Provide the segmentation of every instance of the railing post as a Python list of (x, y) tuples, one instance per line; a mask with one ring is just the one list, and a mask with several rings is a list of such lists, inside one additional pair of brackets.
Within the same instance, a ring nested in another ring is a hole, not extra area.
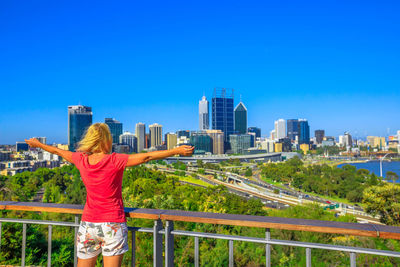
[(162, 267), (163, 263), (163, 258), (162, 256), (163, 252), (162, 239), (163, 235), (158, 232), (163, 229), (161, 228), (163, 227), (162, 222), (160, 219), (154, 221), (153, 234), (153, 266), (158, 267)]
[[(74, 229), (74, 234), (75, 232), (74, 237), (74, 267), (78, 266), (77, 265), (77, 237), (78, 227), (75, 226)], [(79, 223), (79, 219), (78, 215), (75, 215), (75, 224), (78, 224)]]
[(0, 221), (0, 253), (1, 251), (1, 243), (2, 229), (2, 224)]
[(49, 225), (48, 228), (48, 257), (47, 266), (50, 267), (51, 267), (51, 262), (52, 246), (52, 225)]
[(174, 222), (172, 221), (166, 221), (165, 234), (165, 266), (168, 267), (173, 267), (174, 265), (174, 235), (171, 233), (174, 229)]
[(356, 267), (356, 253), (352, 252), (350, 254), (350, 266), (352, 267)]
[(311, 267), (311, 248), (306, 248), (306, 267)]
[[(271, 267), (271, 246), (270, 244), (266, 244), (266, 267)], [(267, 228), (265, 234), (266, 240), (270, 240), (271, 238), (270, 230), (271, 229)]]
[(135, 254), (136, 250), (136, 230), (134, 229), (130, 232), (132, 233), (131, 242), (132, 240), (132, 244), (131, 261), (131, 266), (134, 267), (135, 267), (136, 259), (135, 261), (136, 252)]
[(195, 267), (199, 267), (199, 237), (196, 236), (195, 239), (194, 249), (195, 251), (194, 259)]
[(24, 267), (25, 265), (25, 258), (26, 242), (26, 232), (27, 226), (24, 222), (23, 224), (23, 232), (22, 245), (22, 249), (21, 266)]
[(229, 240), (229, 267), (233, 267), (234, 265), (233, 249), (233, 240)]

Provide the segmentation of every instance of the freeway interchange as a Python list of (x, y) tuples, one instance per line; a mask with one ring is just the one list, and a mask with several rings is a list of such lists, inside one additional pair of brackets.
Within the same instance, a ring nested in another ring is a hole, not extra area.
[[(342, 215), (347, 213), (352, 214), (356, 217), (359, 222), (366, 223), (379, 223), (379, 219), (365, 213), (361, 207), (357, 206), (350, 206), (344, 203), (334, 203), (328, 200), (315, 196), (309, 195), (291, 188), (287, 185), (282, 188), (265, 182), (261, 180), (258, 174), (252, 176), (252, 179), (233, 173), (208, 169), (204, 169), (204, 174), (199, 174), (197, 167), (187, 167), (189, 168), (184, 172), (189, 175), (193, 175), (197, 178), (212, 185), (220, 185), (224, 186), (232, 193), (248, 199), (253, 198), (260, 199), (267, 208), (282, 209), (289, 208), (287, 207), (309, 203), (316, 203), (325, 208), (333, 211), (339, 215)], [(157, 168), (161, 171), (172, 173), (178, 170), (163, 165), (157, 164)]]

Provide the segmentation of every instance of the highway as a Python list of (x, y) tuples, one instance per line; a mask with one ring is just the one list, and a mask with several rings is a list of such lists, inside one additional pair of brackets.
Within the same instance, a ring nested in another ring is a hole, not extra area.
[[(324, 207), (331, 205), (327, 201), (321, 198), (305, 194), (294, 190), (290, 188), (286, 190), (264, 182), (257, 177), (257, 181), (252, 180), (234, 173), (206, 169), (204, 175), (202, 175), (197, 172), (198, 168), (189, 167), (186, 173), (196, 175), (197, 178), (206, 182), (212, 185), (224, 185), (230, 192), (242, 197), (248, 198), (257, 198), (261, 200), (266, 207), (278, 209), (283, 209), (290, 206), (299, 205), (307, 203), (316, 203)], [(339, 203), (339, 208), (330, 209), (342, 215), (347, 213), (352, 214), (356, 217), (359, 222), (368, 223), (379, 223), (379, 219), (373, 217), (366, 213), (359, 207), (350, 207), (343, 203)], [(163, 165), (158, 164), (157, 167), (162, 171), (170, 173), (174, 173), (177, 169), (170, 169)], [(274, 190), (279, 190), (279, 194), (274, 193)], [(219, 179), (214, 179), (215, 174)]]

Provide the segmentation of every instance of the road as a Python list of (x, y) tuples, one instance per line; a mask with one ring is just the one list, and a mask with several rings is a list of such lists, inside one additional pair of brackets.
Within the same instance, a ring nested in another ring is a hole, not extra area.
[[(283, 209), (290, 206), (299, 205), (307, 203), (316, 203), (324, 207), (329, 205), (328, 200), (299, 192), (287, 186), (285, 190), (279, 187), (266, 183), (260, 179), (259, 175), (254, 175), (255, 181), (234, 173), (205, 169), (205, 175), (198, 174), (198, 168), (189, 167), (186, 173), (196, 175), (197, 178), (213, 185), (224, 185), (230, 192), (242, 197), (248, 198), (256, 198), (261, 200), (266, 207), (279, 209)], [(360, 222), (369, 223), (379, 223), (379, 219), (373, 217), (366, 213), (359, 207), (349, 206), (343, 203), (339, 203), (339, 208), (331, 209), (341, 214), (353, 214)], [(177, 170), (174, 169), (169, 169), (163, 165), (156, 165), (159, 169), (166, 172), (173, 173)], [(215, 174), (219, 178), (217, 179), (213, 178)], [(279, 194), (274, 193), (274, 191), (279, 190)]]

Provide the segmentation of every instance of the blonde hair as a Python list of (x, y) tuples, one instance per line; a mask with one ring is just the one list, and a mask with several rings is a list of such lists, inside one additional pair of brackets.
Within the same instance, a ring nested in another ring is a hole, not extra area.
[(112, 146), (112, 136), (109, 129), (108, 125), (104, 123), (95, 123), (90, 126), (86, 131), (84, 136), (79, 143), (77, 151), (84, 152), (88, 154), (97, 153), (102, 152), (107, 154), (111, 152)]

